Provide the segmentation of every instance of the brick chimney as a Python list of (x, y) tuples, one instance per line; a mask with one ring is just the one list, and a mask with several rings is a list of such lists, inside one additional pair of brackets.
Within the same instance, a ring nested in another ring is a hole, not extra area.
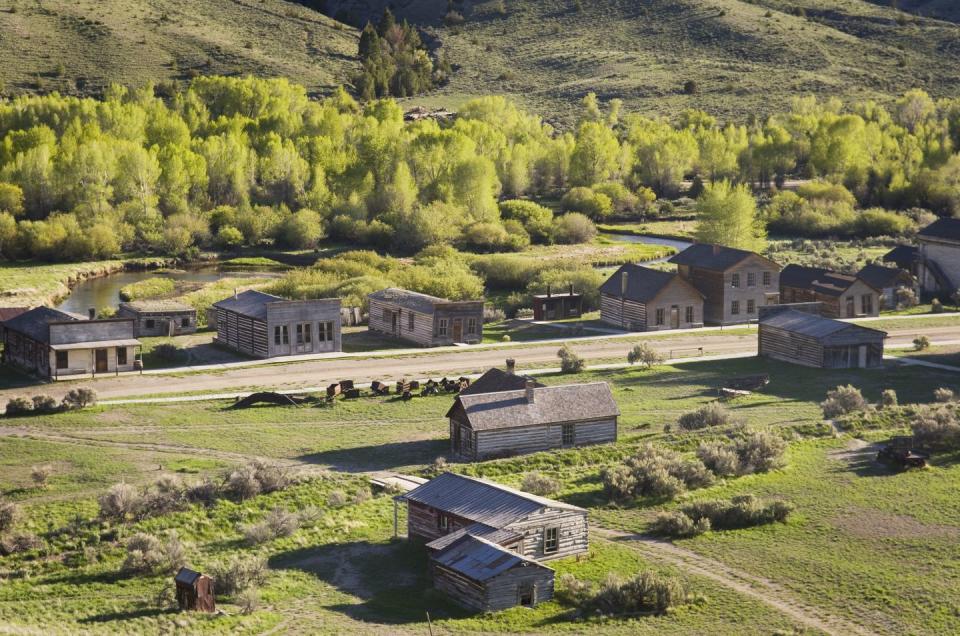
[(621, 296), (625, 296), (627, 291), (628, 285), (628, 271), (623, 271), (621, 275)]
[(511, 375), (515, 375), (516, 366), (515, 359), (509, 357), (506, 361), (506, 372)]
[(535, 403), (535, 386), (533, 380), (526, 380), (525, 391), (526, 402), (529, 404)]

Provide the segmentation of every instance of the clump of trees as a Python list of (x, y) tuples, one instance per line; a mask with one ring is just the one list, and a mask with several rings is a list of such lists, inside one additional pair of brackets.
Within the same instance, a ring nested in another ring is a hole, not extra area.
[(358, 93), (362, 99), (367, 100), (391, 96), (406, 97), (428, 91), (445, 79), (451, 70), (449, 65), (442, 61), (436, 69), (416, 29), (405, 20), (399, 23), (387, 7), (376, 26), (368, 22), (361, 33), (358, 52), (362, 67), (354, 81)]
[(784, 501), (778, 500), (767, 501), (750, 494), (733, 497), (730, 501), (714, 500), (695, 502), (682, 506), (680, 510), (660, 513), (651, 525), (650, 530), (655, 534), (677, 538), (694, 536), (712, 530), (731, 530), (775, 523), (785, 523), (794, 506)]

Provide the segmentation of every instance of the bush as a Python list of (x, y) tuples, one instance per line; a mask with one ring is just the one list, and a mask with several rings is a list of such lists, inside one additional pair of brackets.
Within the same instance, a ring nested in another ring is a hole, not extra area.
[(559, 481), (555, 479), (536, 471), (525, 475), (521, 485), (521, 490), (540, 496), (550, 496), (555, 494), (560, 490), (561, 486)]
[(40, 547), (42, 544), (41, 540), (34, 534), (30, 533), (18, 533), (0, 541), (0, 555), (10, 555), (29, 551)]
[(97, 395), (94, 389), (87, 387), (81, 387), (69, 390), (63, 399), (63, 404), (65, 408), (72, 409), (82, 409), (96, 404), (97, 399)]
[(345, 492), (341, 490), (333, 490), (328, 494), (327, 501), (327, 505), (332, 508), (339, 508), (345, 506), (348, 500)]
[(931, 313), (935, 314), (939, 314), (944, 312), (944, 307), (940, 300), (936, 298), (934, 298), (931, 303)]
[(602, 220), (613, 213), (613, 202), (607, 194), (595, 191), (587, 187), (574, 187), (565, 194), (561, 201), (561, 206), (566, 213), (579, 213), (595, 220)]
[(33, 412), (38, 413), (47, 414), (57, 412), (59, 409), (59, 403), (52, 396), (46, 395), (37, 395), (32, 398), (33, 404)]
[[(766, 501), (749, 494), (734, 497), (728, 502), (718, 500), (695, 502), (682, 507), (680, 512), (689, 518), (694, 526), (699, 523), (710, 522), (707, 528), (715, 530), (733, 530), (778, 522), (784, 523), (793, 509), (793, 505), (780, 500)], [(678, 529), (683, 530), (683, 524), (677, 524)], [(663, 529), (669, 529), (668, 525)]]
[(948, 388), (941, 387), (934, 391), (934, 398), (936, 402), (945, 403), (954, 401), (955, 395), (954, 391)]
[(697, 456), (711, 472), (718, 476), (722, 477), (733, 476), (738, 474), (740, 470), (740, 461), (738, 456), (732, 446), (717, 442), (702, 443), (697, 450)]
[(259, 592), (256, 588), (250, 587), (238, 593), (236, 600), (237, 605), (240, 607), (242, 614), (247, 615), (251, 614), (259, 608), (260, 604), (260, 596)]
[(257, 460), (250, 463), (230, 473), (226, 481), (225, 489), (229, 495), (240, 500), (248, 499), (262, 493), (268, 493), (284, 489), (290, 484), (290, 478), (278, 465)]
[(554, 221), (551, 233), (554, 242), (561, 244), (576, 244), (587, 243), (593, 240), (597, 234), (597, 229), (593, 222), (583, 214), (573, 212), (557, 217)]
[(850, 385), (845, 386), (839, 386), (828, 392), (826, 400), (821, 405), (825, 419), (832, 419), (846, 414), (863, 411), (867, 405), (859, 389)]
[(881, 397), (881, 406), (884, 408), (890, 408), (898, 406), (898, 398), (895, 390), (891, 389), (887, 389), (882, 392)]
[(4, 501), (0, 500), (0, 535), (10, 531), (15, 524), (19, 516), (19, 507), (13, 502)]
[(680, 538), (694, 536), (701, 533), (706, 530), (701, 530), (696, 526), (691, 518), (682, 512), (676, 511), (659, 513), (651, 525), (649, 529), (651, 533), (656, 535)]
[(31, 467), (31, 478), (37, 488), (45, 488), (52, 472), (51, 466), (47, 465), (39, 465)]
[(594, 585), (588, 582), (581, 582), (570, 576), (561, 579), (564, 589), (563, 596), (573, 602), (585, 612), (609, 615), (634, 615), (644, 613), (663, 614), (670, 608), (687, 602), (688, 594), (680, 580), (673, 577), (666, 577), (644, 570), (633, 578), (625, 580), (611, 574), (594, 592)]
[(928, 349), (931, 345), (929, 338), (926, 336), (919, 336), (913, 340), (914, 351), (920, 351)]
[(600, 474), (607, 496), (614, 500), (622, 500), (642, 496), (649, 496), (664, 499), (671, 499), (682, 493), (688, 488), (692, 489), (704, 487), (713, 483), (713, 476), (701, 461), (685, 459), (677, 452), (647, 444), (635, 455), (627, 459), (624, 464), (606, 468)]
[(936, 408), (930, 407), (921, 407), (911, 423), (911, 429), (917, 442), (941, 450), (952, 450), (960, 448), (960, 423), (955, 410), (948, 406), (941, 406)]
[(575, 354), (568, 345), (565, 345), (558, 350), (557, 355), (561, 361), (561, 373), (568, 374), (578, 373), (584, 370), (585, 366), (584, 360)]
[(185, 549), (176, 532), (171, 532), (165, 542), (152, 535), (144, 533), (138, 533), (129, 539), (127, 543), (127, 555), (122, 566), (123, 571), (136, 573), (175, 572), (186, 564)]
[(705, 404), (696, 410), (682, 415), (678, 420), (677, 425), (684, 430), (697, 430), (709, 427), (726, 425), (730, 422), (731, 416), (727, 408), (718, 401), (716, 401)]
[(33, 402), (27, 398), (17, 397), (9, 400), (6, 407), (6, 415), (11, 416), (17, 416), (30, 414), (33, 409)]
[(627, 358), (628, 363), (632, 365), (638, 363), (645, 368), (649, 369), (664, 362), (665, 357), (646, 342), (635, 345), (628, 353)]
[(259, 586), (263, 584), (266, 578), (266, 561), (263, 557), (255, 556), (249, 557), (235, 556), (227, 561), (213, 564), (209, 569), (210, 574), (214, 581), (217, 592), (228, 595), (232, 595), (255, 586)]
[(187, 356), (186, 352), (179, 346), (173, 343), (160, 343), (154, 347), (153, 352), (156, 357), (160, 360), (167, 363), (176, 363), (184, 361)]
[(758, 431), (734, 443), (734, 451), (737, 455), (739, 460), (739, 474), (751, 474), (757, 472), (766, 472), (783, 465), (783, 456), (786, 450), (787, 444), (782, 438), (771, 433), (763, 431)]
[(139, 514), (143, 499), (134, 486), (121, 482), (113, 486), (104, 494), (99, 497), (98, 501), (100, 512), (102, 518), (124, 521)]

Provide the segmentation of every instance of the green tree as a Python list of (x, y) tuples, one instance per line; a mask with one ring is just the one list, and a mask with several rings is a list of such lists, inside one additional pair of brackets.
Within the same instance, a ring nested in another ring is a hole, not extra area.
[(576, 137), (576, 144), (570, 159), (570, 180), (573, 185), (582, 186), (589, 186), (609, 180), (617, 173), (620, 147), (615, 134), (604, 123), (588, 121), (580, 125)]
[(759, 252), (765, 248), (765, 231), (757, 217), (756, 201), (746, 185), (732, 186), (728, 180), (706, 185), (703, 193), (697, 201), (698, 222), (695, 235), (698, 242), (723, 245), (731, 247)]

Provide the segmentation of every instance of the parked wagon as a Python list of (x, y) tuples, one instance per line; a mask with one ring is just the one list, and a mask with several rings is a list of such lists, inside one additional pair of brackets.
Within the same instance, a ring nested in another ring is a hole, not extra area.
[(886, 463), (896, 465), (903, 469), (926, 467), (930, 454), (915, 449), (914, 437), (902, 436), (893, 438), (878, 451), (877, 460)]
[(389, 385), (379, 381), (375, 381), (371, 383), (371, 390), (374, 395), (381, 396), (389, 395), (390, 391)]

